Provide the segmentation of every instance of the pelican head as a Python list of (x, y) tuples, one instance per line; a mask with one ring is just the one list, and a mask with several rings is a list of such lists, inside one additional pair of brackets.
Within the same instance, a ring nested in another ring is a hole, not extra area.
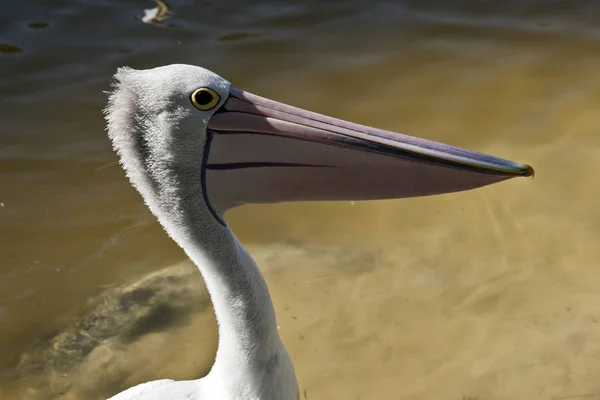
[[(444, 144), (356, 124), (297, 108), (255, 95), (233, 87), (227, 80), (201, 67), (185, 65), (171, 65), (147, 70), (120, 69), (115, 76), (116, 82), (107, 110), (109, 134), (131, 181), (142, 194), (151, 209), (157, 211), (156, 207), (177, 211), (177, 204), (169, 204), (170, 199), (202, 195), (207, 209), (221, 224), (224, 211), (241, 204), (312, 200), (361, 200), (412, 197), (468, 190), (520, 176), (533, 176), (533, 169), (529, 166)], [(168, 196), (169, 191), (183, 191), (174, 196)]]

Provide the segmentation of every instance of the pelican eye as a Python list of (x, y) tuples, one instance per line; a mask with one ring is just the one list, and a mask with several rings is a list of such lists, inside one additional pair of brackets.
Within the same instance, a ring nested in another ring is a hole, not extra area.
[(212, 109), (220, 102), (220, 97), (218, 93), (213, 90), (209, 88), (199, 88), (193, 92), (191, 96), (191, 100), (194, 106), (198, 109), (203, 111), (207, 111)]

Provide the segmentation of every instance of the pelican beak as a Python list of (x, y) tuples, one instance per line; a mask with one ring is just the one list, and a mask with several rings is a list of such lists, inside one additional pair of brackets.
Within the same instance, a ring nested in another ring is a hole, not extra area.
[(453, 146), (361, 125), (307, 111), (232, 88), (229, 97), (219, 111), (213, 115), (208, 124), (209, 146), (205, 162), (207, 190), (211, 203), (222, 210), (246, 203), (266, 203), (288, 201), (327, 200), (365, 200), (398, 198), (431, 195), (472, 189), (512, 178), (534, 176), (534, 169), (529, 166)]

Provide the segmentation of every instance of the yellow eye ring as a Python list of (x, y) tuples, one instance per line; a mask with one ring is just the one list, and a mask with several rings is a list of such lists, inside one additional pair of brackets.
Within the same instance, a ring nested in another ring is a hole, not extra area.
[(207, 111), (213, 109), (219, 103), (220, 99), (220, 95), (212, 89), (208, 88), (200, 88), (195, 90), (190, 97), (193, 105), (198, 109), (203, 111)]

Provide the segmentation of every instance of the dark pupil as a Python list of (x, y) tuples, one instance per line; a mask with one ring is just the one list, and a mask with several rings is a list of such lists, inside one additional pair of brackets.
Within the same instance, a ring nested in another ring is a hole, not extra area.
[(210, 103), (213, 99), (213, 95), (210, 93), (206, 91), (198, 91), (194, 96), (195, 102), (200, 105), (206, 105)]

